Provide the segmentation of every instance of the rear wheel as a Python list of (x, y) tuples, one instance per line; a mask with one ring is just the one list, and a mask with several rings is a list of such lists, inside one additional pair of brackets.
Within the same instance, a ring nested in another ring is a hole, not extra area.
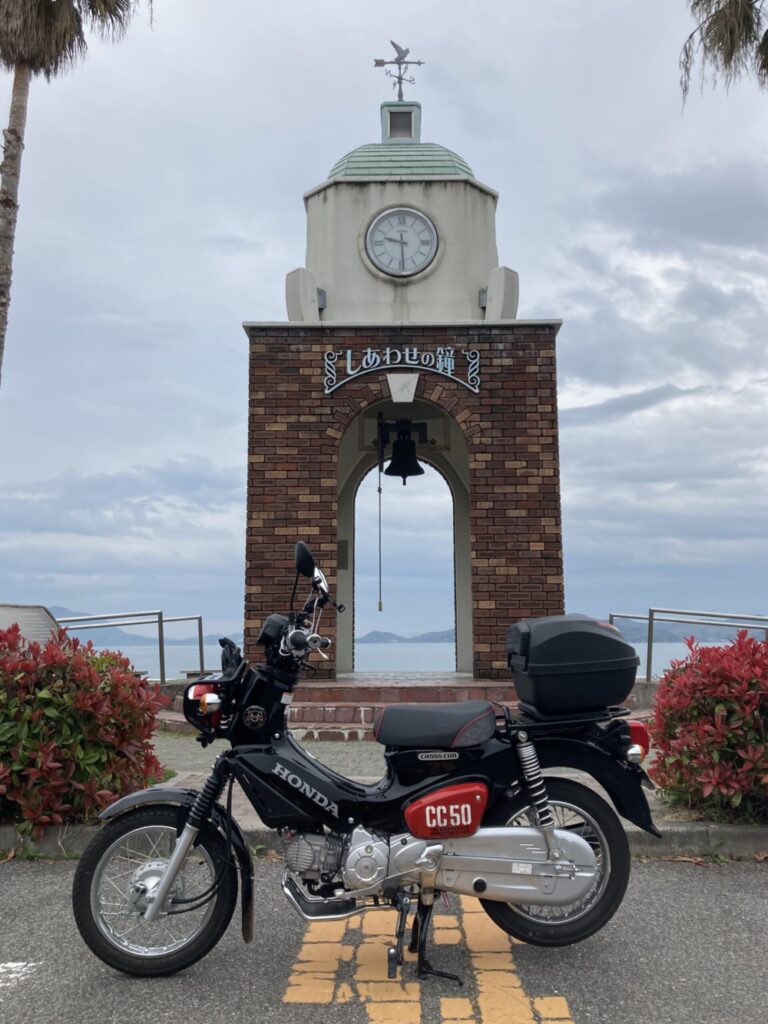
[(157, 976), (174, 973), (198, 961), (216, 944), (228, 926), (235, 907), (237, 895), (237, 875), (225, 843), (213, 827), (204, 828), (182, 866), (163, 911), (154, 922), (145, 922), (146, 896), (158, 882), (172, 851), (185, 814), (182, 808), (161, 805), (132, 810), (103, 828), (89, 845), (79, 863), (73, 886), (73, 908), (78, 929), (91, 950), (110, 966), (132, 975)]
[[(569, 945), (589, 937), (605, 925), (617, 910), (624, 896), (630, 873), (630, 853), (625, 832), (617, 816), (604, 800), (585, 786), (569, 780), (546, 778), (546, 783), (556, 828), (571, 831), (588, 842), (595, 854), (598, 871), (590, 891), (578, 901), (564, 906), (527, 905), (480, 900), (484, 909), (495, 923), (509, 934), (528, 943), (545, 946)], [(538, 825), (538, 815), (527, 794), (522, 792), (517, 797), (498, 806), (483, 822), (488, 825)]]

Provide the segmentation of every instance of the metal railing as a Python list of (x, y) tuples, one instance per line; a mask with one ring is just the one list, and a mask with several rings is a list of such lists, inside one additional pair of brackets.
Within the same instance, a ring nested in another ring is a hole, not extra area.
[(648, 622), (646, 669), (646, 682), (652, 681), (652, 662), (655, 624), (661, 622), (670, 622), (709, 626), (719, 626), (737, 629), (763, 629), (768, 641), (768, 616), (732, 614), (660, 608), (650, 608), (647, 615), (610, 612), (608, 621), (613, 624), (616, 618)]
[(199, 664), (199, 671), (201, 675), (205, 672), (204, 660), (203, 621), (202, 616), (165, 616), (161, 609), (148, 611), (60, 617), (57, 621), (66, 628), (76, 624), (78, 631), (114, 627), (145, 625), (156, 625), (158, 636), (159, 670), (161, 684), (166, 683), (165, 658), (165, 624), (173, 622), (197, 621)]

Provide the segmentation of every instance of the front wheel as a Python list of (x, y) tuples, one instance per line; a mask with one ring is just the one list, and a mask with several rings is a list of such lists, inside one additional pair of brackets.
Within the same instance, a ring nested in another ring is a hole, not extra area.
[(160, 805), (131, 810), (103, 828), (87, 848), (78, 865), (73, 886), (73, 908), (78, 929), (85, 942), (98, 957), (111, 966), (126, 973), (141, 976), (162, 976), (184, 969), (203, 957), (218, 941), (229, 924), (237, 900), (237, 875), (224, 841), (211, 826), (201, 829), (197, 842), (185, 859), (162, 913), (154, 922), (145, 922), (146, 896), (158, 881), (171, 854), (186, 814), (183, 808)]
[[(549, 800), (557, 829), (571, 831), (587, 841), (595, 853), (597, 873), (591, 890), (578, 901), (564, 906), (525, 905), (481, 900), (483, 908), (497, 925), (509, 934), (527, 943), (544, 946), (560, 946), (578, 942), (594, 934), (608, 922), (620, 905), (628, 883), (630, 871), (630, 857), (627, 837), (617, 816), (604, 800), (585, 786), (568, 780), (545, 778)], [(500, 804), (484, 823), (490, 825), (525, 826), (538, 825), (537, 811), (525, 792)]]

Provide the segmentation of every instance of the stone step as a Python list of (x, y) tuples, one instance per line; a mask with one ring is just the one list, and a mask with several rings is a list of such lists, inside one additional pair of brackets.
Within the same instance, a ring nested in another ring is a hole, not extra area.
[(291, 733), (298, 741), (328, 741), (332, 742), (359, 741), (365, 740), (374, 742), (375, 738), (370, 728), (363, 728), (352, 725), (344, 725), (329, 723), (307, 723), (297, 725), (291, 724)]
[(378, 706), (399, 703), (442, 703), (474, 699), (502, 701), (506, 703), (517, 700), (514, 684), (496, 681), (470, 680), (460, 683), (439, 680), (427, 682), (405, 679), (401, 682), (391, 678), (383, 683), (361, 683), (347, 684), (342, 681), (302, 681), (296, 688), (294, 700), (296, 704), (311, 705), (352, 704)]
[[(445, 703), (475, 699), (500, 701), (506, 704), (517, 700), (517, 695), (513, 684), (468, 679), (459, 683), (438, 679), (427, 682), (422, 679), (404, 677), (401, 681), (390, 677), (382, 682), (371, 683), (365, 682), (345, 683), (338, 680), (322, 681), (300, 681), (295, 690), (293, 708), (321, 706), (325, 707), (375, 708), (398, 703)], [(174, 710), (181, 712), (184, 699), (179, 695), (174, 700)], [(322, 716), (315, 721), (325, 720)]]
[(288, 708), (288, 720), (291, 726), (307, 723), (318, 725), (324, 723), (333, 723), (359, 727), (371, 727), (374, 716), (379, 707), (386, 705), (374, 704), (363, 704), (356, 702), (320, 703), (307, 703), (295, 700)]

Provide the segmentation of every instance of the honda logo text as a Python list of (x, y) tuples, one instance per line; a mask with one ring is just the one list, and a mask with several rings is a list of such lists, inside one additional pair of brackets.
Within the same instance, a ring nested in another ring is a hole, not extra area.
[(305, 795), (319, 806), (338, 818), (339, 816), (339, 810), (337, 804), (332, 801), (305, 781), (278, 762), (273, 769), (272, 773), (277, 775), (286, 781), (293, 787)]

